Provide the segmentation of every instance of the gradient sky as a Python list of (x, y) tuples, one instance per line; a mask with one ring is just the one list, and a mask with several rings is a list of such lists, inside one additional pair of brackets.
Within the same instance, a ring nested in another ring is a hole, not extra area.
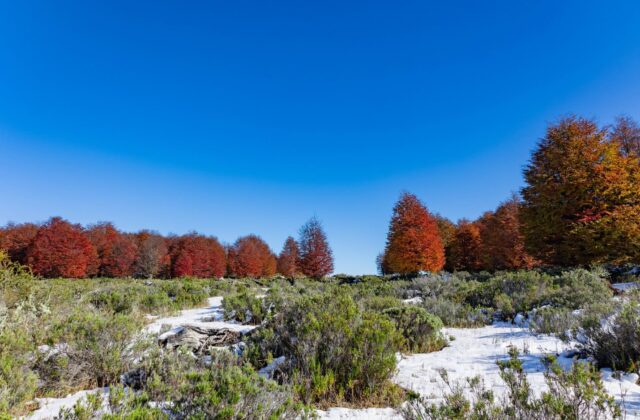
[(228, 242), (248, 233), (259, 233), (278, 253), (286, 237), (315, 214), (323, 222), (335, 254), (336, 272), (357, 273), (375, 272), (375, 256), (383, 249), (391, 208), (403, 189), (416, 193), (432, 210), (453, 219), (478, 217), (522, 186), (522, 168), (546, 125), (571, 112), (609, 123), (621, 113), (640, 120), (640, 2), (636, 1), (302, 1), (0, 1), (0, 222), (44, 221), (55, 214), (82, 224), (106, 220), (127, 231), (151, 228), (166, 234), (196, 230)]

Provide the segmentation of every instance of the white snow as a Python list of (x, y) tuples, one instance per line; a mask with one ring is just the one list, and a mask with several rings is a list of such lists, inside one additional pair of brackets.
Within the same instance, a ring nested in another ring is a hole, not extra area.
[(103, 401), (106, 401), (106, 397), (108, 394), (108, 388), (96, 388), (98, 389), (80, 391), (62, 398), (38, 398), (39, 408), (26, 417), (30, 420), (40, 420), (51, 419), (58, 415), (61, 410), (73, 407), (76, 403), (89, 394), (98, 392), (102, 392)]
[(623, 293), (632, 289), (640, 287), (640, 282), (629, 282), (625, 283), (615, 283), (611, 285), (613, 288)]
[(376, 408), (354, 409), (339, 407), (334, 408), (331, 408), (326, 411), (318, 410), (316, 412), (320, 419), (356, 419), (379, 420), (402, 419), (402, 415), (392, 408)]
[[(208, 306), (204, 308), (182, 310), (178, 316), (160, 318), (151, 315), (146, 318), (153, 321), (145, 327), (143, 331), (150, 334), (159, 334), (165, 324), (171, 329), (164, 333), (159, 337), (164, 337), (177, 333), (186, 325), (196, 325), (219, 328), (225, 328), (243, 333), (256, 328), (256, 326), (248, 325), (242, 325), (235, 322), (229, 322), (223, 321), (224, 313), (222, 306), (223, 297), (217, 296), (208, 298)], [(100, 389), (80, 391), (63, 398), (47, 398), (37, 399), (40, 405), (39, 409), (31, 413), (27, 417), (28, 420), (37, 420), (54, 418), (63, 409), (72, 407), (81, 399), (88, 394), (97, 391), (102, 391), (105, 397), (108, 393), (108, 388)]]
[[(509, 346), (517, 346), (529, 383), (536, 396), (547, 389), (544, 377), (544, 366), (541, 360), (544, 355), (556, 354), (558, 363), (566, 370), (574, 363), (571, 346), (552, 336), (546, 335), (535, 335), (530, 330), (507, 323), (497, 323), (490, 326), (469, 329), (455, 328), (447, 328), (443, 330), (446, 336), (455, 338), (449, 342), (449, 346), (438, 352), (400, 356), (397, 372), (393, 380), (399, 385), (416, 392), (435, 403), (441, 401), (448, 389), (441, 378), (440, 370), (446, 370), (450, 383), (466, 384), (466, 379), (475, 376), (480, 376), (487, 388), (491, 389), (498, 398), (506, 394), (506, 388), (499, 376), (499, 370), (496, 361), (508, 359)], [(627, 413), (627, 418), (640, 418), (640, 387), (636, 383), (638, 376), (634, 374), (624, 375), (620, 379), (616, 379), (610, 370), (602, 369), (602, 375), (606, 389), (619, 403), (623, 403)], [(393, 419), (400, 418), (400, 413), (389, 408), (360, 409), (333, 408), (318, 413), (323, 419)]]
[(408, 298), (410, 299), (405, 299), (402, 301), (406, 304), (418, 304), (422, 303), (423, 300), (422, 297), (416, 296), (418, 297)]
[(208, 306), (205, 308), (189, 309), (181, 311), (179, 315), (172, 317), (157, 318), (150, 324), (145, 327), (145, 332), (153, 334), (159, 334), (165, 324), (170, 329), (159, 336), (159, 338), (165, 338), (180, 332), (185, 325), (189, 325), (205, 327), (223, 328), (244, 333), (256, 328), (256, 326), (250, 325), (243, 325), (236, 322), (222, 321), (224, 316), (224, 311), (221, 306), (223, 298), (219, 296), (208, 298)]
[(278, 367), (284, 363), (286, 359), (285, 356), (280, 356), (264, 367), (259, 370), (258, 374), (266, 378), (271, 378), (273, 374), (273, 373)]
[[(509, 347), (514, 346), (518, 348), (528, 380), (534, 392), (538, 395), (546, 389), (541, 358), (549, 354), (556, 354), (562, 367), (566, 369), (573, 363), (571, 346), (550, 335), (536, 335), (528, 329), (505, 323), (497, 323), (490, 326), (469, 329), (447, 328), (442, 331), (450, 338), (449, 346), (438, 352), (399, 356), (398, 370), (393, 380), (398, 384), (436, 402), (441, 400), (447, 389), (440, 376), (440, 370), (446, 370), (450, 381), (464, 384), (467, 378), (479, 375), (483, 380), (487, 388), (492, 389), (497, 397), (504, 395), (506, 388), (499, 376), (497, 361), (507, 359)], [(183, 310), (178, 316), (154, 319), (144, 330), (149, 333), (159, 334), (163, 325), (170, 325), (170, 332), (176, 333), (185, 324), (199, 324), (214, 325), (239, 331), (246, 331), (256, 327), (227, 322), (223, 322), (222, 297), (214, 297), (209, 299), (207, 308)], [(606, 390), (623, 404), (627, 412), (627, 418), (640, 418), (640, 388), (637, 384), (638, 374), (627, 374), (617, 379), (611, 370), (603, 369), (602, 374)], [(392, 408), (353, 409), (338, 407), (316, 412), (322, 419), (371, 419), (376, 420), (401, 418), (400, 414)], [(88, 393), (101, 390), (80, 392), (61, 399), (40, 399), (41, 408), (30, 415), (28, 420), (53, 418), (63, 408), (71, 407)], [(277, 358), (273, 363), (261, 370), (260, 374), (269, 374), (267, 367), (271, 370), (285, 359)]]

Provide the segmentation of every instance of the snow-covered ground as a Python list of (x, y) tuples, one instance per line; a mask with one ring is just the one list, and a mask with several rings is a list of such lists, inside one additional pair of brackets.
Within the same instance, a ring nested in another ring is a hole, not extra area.
[(159, 334), (164, 326), (168, 326), (169, 330), (163, 333), (162, 338), (180, 331), (184, 325), (199, 325), (222, 329), (226, 328), (230, 330), (241, 332), (246, 332), (255, 328), (255, 326), (249, 325), (243, 325), (236, 322), (231, 322), (223, 321), (224, 313), (222, 306), (223, 297), (219, 296), (208, 298), (208, 306), (204, 308), (189, 309), (181, 311), (178, 316), (161, 318), (149, 317), (154, 321), (145, 327), (145, 332), (152, 334)]
[(61, 410), (70, 408), (87, 395), (98, 392), (102, 393), (103, 400), (105, 400), (108, 393), (108, 388), (96, 388), (98, 389), (80, 391), (62, 398), (41, 398), (37, 399), (40, 408), (32, 413), (26, 418), (30, 420), (42, 420), (51, 419), (58, 415)]
[[(493, 325), (472, 329), (450, 328), (444, 330), (445, 334), (451, 338), (449, 346), (438, 352), (401, 357), (394, 380), (397, 384), (435, 402), (441, 401), (448, 389), (441, 378), (440, 371), (446, 369), (450, 383), (466, 384), (466, 377), (481, 376), (487, 388), (492, 389), (498, 398), (506, 393), (504, 382), (499, 378), (498, 360), (507, 359), (509, 347), (514, 346), (519, 349), (528, 380), (534, 392), (538, 395), (546, 389), (541, 358), (548, 354), (558, 355), (558, 362), (566, 369), (575, 361), (570, 356), (570, 347), (554, 337), (546, 335), (535, 335), (527, 329), (504, 323), (497, 323)], [(640, 418), (640, 387), (635, 383), (638, 378), (635, 374), (625, 375), (619, 380), (614, 378), (611, 371), (603, 369), (602, 374), (607, 391), (622, 403), (623, 395), (627, 418)], [(390, 409), (367, 409), (363, 410), (340, 408), (336, 408), (318, 413), (323, 419), (391, 419), (400, 418), (400, 414)]]
[[(185, 325), (198, 325), (219, 328), (226, 328), (234, 331), (245, 332), (255, 328), (255, 326), (247, 325), (242, 325), (235, 322), (231, 322), (223, 321), (224, 312), (222, 308), (222, 296), (217, 296), (209, 298), (207, 307), (203, 308), (189, 309), (181, 311), (178, 316), (168, 317), (161, 317), (149, 316), (148, 318), (153, 321), (144, 328), (144, 332), (153, 335), (159, 335), (162, 329), (170, 328), (159, 337), (165, 337), (169, 335), (178, 333)], [(37, 420), (52, 419), (59, 413), (61, 409), (70, 408), (76, 403), (88, 394), (97, 391), (107, 392), (109, 390), (105, 389), (100, 389), (81, 391), (63, 398), (41, 398), (37, 400), (40, 406), (39, 409), (31, 413), (27, 418), (29, 420)]]
[[(554, 337), (545, 335), (535, 335), (530, 330), (507, 323), (497, 323), (490, 326), (468, 329), (448, 328), (443, 331), (450, 340), (449, 346), (437, 352), (399, 357), (398, 371), (394, 378), (394, 382), (423, 396), (438, 401), (448, 391), (440, 376), (440, 370), (445, 369), (451, 382), (465, 383), (466, 378), (479, 375), (487, 386), (499, 397), (507, 391), (500, 377), (496, 361), (507, 358), (510, 345), (519, 349), (531, 388), (538, 394), (546, 388), (541, 360), (544, 355), (555, 354), (563, 367), (568, 368), (572, 362), (570, 347)], [(223, 322), (222, 297), (211, 297), (206, 308), (184, 310), (176, 317), (155, 318), (144, 330), (150, 334), (159, 334), (165, 324), (171, 328), (166, 334), (177, 333), (184, 324), (199, 324), (214, 325), (239, 331), (246, 331), (256, 327)], [(633, 374), (616, 379), (610, 370), (602, 370), (605, 387), (620, 403), (623, 399), (628, 418), (640, 418), (640, 387), (636, 383), (638, 376)], [(376, 420), (401, 418), (400, 414), (391, 408), (350, 409), (337, 407), (324, 411), (318, 411), (319, 417), (327, 419), (371, 419)], [(61, 399), (40, 399), (41, 408), (29, 416), (29, 420), (53, 418), (61, 408), (70, 407), (90, 391), (83, 391)]]

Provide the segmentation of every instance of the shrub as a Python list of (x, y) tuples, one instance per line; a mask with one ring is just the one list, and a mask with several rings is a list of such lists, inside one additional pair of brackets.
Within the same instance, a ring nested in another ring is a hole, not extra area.
[[(133, 361), (133, 355), (136, 349), (132, 344), (133, 339), (143, 325), (142, 320), (118, 313), (112, 315), (99, 312), (90, 312), (79, 310), (70, 317), (59, 322), (54, 328), (54, 340), (65, 344), (56, 347), (53, 357), (43, 357), (38, 368), (44, 371), (49, 370), (49, 375), (42, 378), (59, 379), (69, 387), (83, 386), (87, 387), (104, 386), (115, 383), (119, 380), (120, 375), (129, 369)], [(52, 383), (51, 388), (60, 388), (60, 384)], [(52, 375), (51, 369), (58, 372)]]
[(99, 290), (93, 293), (90, 297), (90, 301), (96, 308), (109, 311), (116, 313), (130, 313), (134, 305), (135, 294), (125, 292), (115, 289), (108, 289), (106, 290)]
[(362, 311), (350, 295), (341, 288), (333, 287), (325, 292), (299, 297), (289, 296), (287, 300), (275, 297), (276, 309), (273, 315), (267, 319), (266, 325), (254, 334), (250, 342), (249, 357), (256, 366), (262, 366), (275, 356), (284, 356), (286, 361), (280, 368), (279, 379), (291, 381), (298, 397), (306, 403), (328, 404), (345, 400), (352, 403), (369, 400), (397, 402), (398, 390), (388, 382), (396, 367), (395, 353), (402, 343), (402, 338), (395, 329), (393, 322), (383, 315)]
[(537, 310), (530, 315), (529, 322), (529, 328), (533, 331), (540, 334), (554, 334), (564, 341), (569, 340), (572, 336), (572, 331), (579, 325), (579, 316), (569, 309), (565, 308), (559, 308), (546, 306)]
[(490, 324), (493, 318), (493, 310), (489, 308), (474, 308), (467, 304), (458, 303), (450, 300), (439, 298), (425, 298), (421, 305), (426, 311), (439, 317), (445, 326), (450, 327), (475, 327)]
[(420, 307), (406, 305), (387, 309), (383, 313), (388, 316), (394, 321), (397, 330), (401, 333), (404, 338), (402, 349), (411, 352), (418, 352), (425, 353), (439, 350), (446, 346), (446, 339), (439, 333), (444, 324), (438, 317), (429, 313), (424, 309)]
[(621, 370), (636, 371), (640, 363), (640, 304), (637, 296), (632, 296), (628, 301), (617, 306), (604, 315), (597, 312), (588, 313), (582, 321), (580, 332), (580, 342), (579, 347), (585, 354), (594, 358), (600, 367), (608, 367)]
[(549, 298), (550, 303), (557, 306), (561, 306), (573, 309), (579, 309), (591, 304), (605, 302), (611, 299), (613, 294), (606, 279), (608, 274), (603, 270), (597, 269), (590, 271), (583, 269), (578, 269), (562, 273), (554, 282), (558, 286), (558, 290), (554, 291)]
[(267, 314), (267, 310), (264, 305), (263, 299), (258, 298), (246, 290), (239, 293), (225, 297), (222, 303), (225, 319), (238, 321), (242, 323), (249, 323), (258, 324), (262, 323)]
[(180, 388), (180, 396), (167, 411), (180, 418), (274, 418), (291, 416), (300, 408), (293, 403), (293, 399), (289, 389), (274, 382), (261, 377), (249, 366), (239, 366), (235, 357), (229, 354), (220, 353), (214, 354), (210, 368), (187, 373), (184, 378), (185, 382)]
[(403, 409), (404, 419), (487, 419), (491, 418), (504, 419), (598, 419), (621, 418), (621, 409), (606, 391), (599, 373), (592, 365), (578, 362), (574, 363), (569, 371), (564, 371), (553, 358), (546, 359), (545, 379), (548, 389), (538, 398), (534, 396), (524, 371), (522, 361), (518, 359), (518, 351), (512, 347), (509, 360), (498, 362), (501, 378), (506, 384), (506, 396), (498, 402), (492, 391), (486, 388), (479, 377), (467, 379), (469, 392), (459, 383), (452, 384), (444, 371), (441, 375), (451, 391), (444, 395), (444, 401), (437, 404), (423, 398), (412, 399)]
[(115, 419), (130, 418), (193, 418), (294, 418), (303, 407), (295, 403), (291, 388), (260, 377), (249, 365), (243, 365), (237, 357), (228, 352), (214, 352), (206, 363), (195, 358), (187, 350), (167, 351), (156, 345), (151, 345), (132, 371), (138, 379), (126, 389), (119, 385), (110, 386), (107, 399), (101, 393), (91, 394), (71, 408), (60, 414), (63, 419), (80, 420), (95, 418)]
[(403, 304), (401, 300), (392, 296), (372, 296), (366, 298), (362, 300), (363, 307), (367, 310), (374, 312), (382, 312), (387, 309), (397, 307)]

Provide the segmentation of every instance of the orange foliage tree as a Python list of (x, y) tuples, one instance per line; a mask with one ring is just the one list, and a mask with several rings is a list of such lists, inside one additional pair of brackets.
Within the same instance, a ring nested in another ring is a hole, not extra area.
[(443, 268), (445, 261), (444, 249), (442, 244), (436, 219), (432, 216), (416, 196), (408, 193), (403, 193), (394, 207), (387, 238), (386, 248), (379, 262), (383, 272), (405, 274), (416, 273), (420, 271), (438, 271)]
[(481, 247), (481, 237), (479, 224), (462, 219), (457, 224), (455, 233), (446, 250), (446, 268), (450, 271), (458, 271), (462, 270), (471, 271), (476, 271), (482, 268)]
[(136, 257), (137, 251), (135, 242), (128, 236), (120, 232), (110, 223), (99, 223), (90, 227), (86, 232), (88, 237), (97, 251), (98, 259), (98, 263), (94, 273), (89, 273), (104, 277), (125, 277), (133, 275), (133, 267)]
[(171, 269), (173, 277), (178, 277), (189, 276), (202, 278), (221, 277), (224, 275), (226, 266), (226, 258), (225, 251), (223, 247), (216, 238), (203, 236), (195, 233), (192, 233), (171, 239), (170, 253), (172, 266)]
[(328, 275), (333, 272), (333, 255), (325, 233), (319, 220), (314, 217), (309, 220), (300, 230), (300, 238), (299, 243), (300, 253), (298, 265), (302, 273), (309, 277), (319, 279)]
[(27, 259), (28, 263), (36, 274), (46, 277), (65, 277), (78, 278), (87, 277), (88, 269), (97, 259), (96, 251), (80, 225), (72, 224), (58, 217), (51, 219), (39, 228), (37, 233), (27, 251)]
[(273, 276), (276, 272), (276, 257), (266, 242), (256, 235), (250, 235), (239, 238), (228, 250), (228, 262), (229, 274), (234, 277), (247, 277), (256, 278)]
[(523, 202), (521, 216), (527, 249), (536, 257), (548, 264), (570, 266), (597, 263), (620, 263), (639, 260), (640, 256), (640, 164), (635, 153), (624, 153), (620, 141), (614, 140), (615, 136), (604, 129), (599, 128), (594, 121), (570, 116), (548, 127), (546, 135), (540, 142), (524, 172), (526, 185), (522, 190)]
[(293, 237), (289, 236), (286, 240), (282, 250), (278, 256), (277, 265), (277, 272), (289, 278), (293, 278), (299, 274), (298, 264), (299, 252), (299, 248), (298, 244)]
[(26, 223), (22, 224), (9, 224), (0, 230), (0, 249), (5, 250), (10, 259), (21, 264), (27, 264), (27, 249), (37, 234), (38, 226), (32, 223)]
[(618, 117), (615, 124), (610, 132), (609, 137), (611, 141), (619, 145), (621, 153), (625, 156), (631, 156), (640, 157), (640, 125), (629, 117)]
[(510, 199), (501, 204), (495, 211), (486, 213), (479, 221), (481, 237), (481, 252), (482, 268), (489, 270), (500, 270), (532, 268), (536, 264), (536, 260), (526, 252), (524, 238), (520, 228), (520, 202), (517, 196), (513, 195)]

